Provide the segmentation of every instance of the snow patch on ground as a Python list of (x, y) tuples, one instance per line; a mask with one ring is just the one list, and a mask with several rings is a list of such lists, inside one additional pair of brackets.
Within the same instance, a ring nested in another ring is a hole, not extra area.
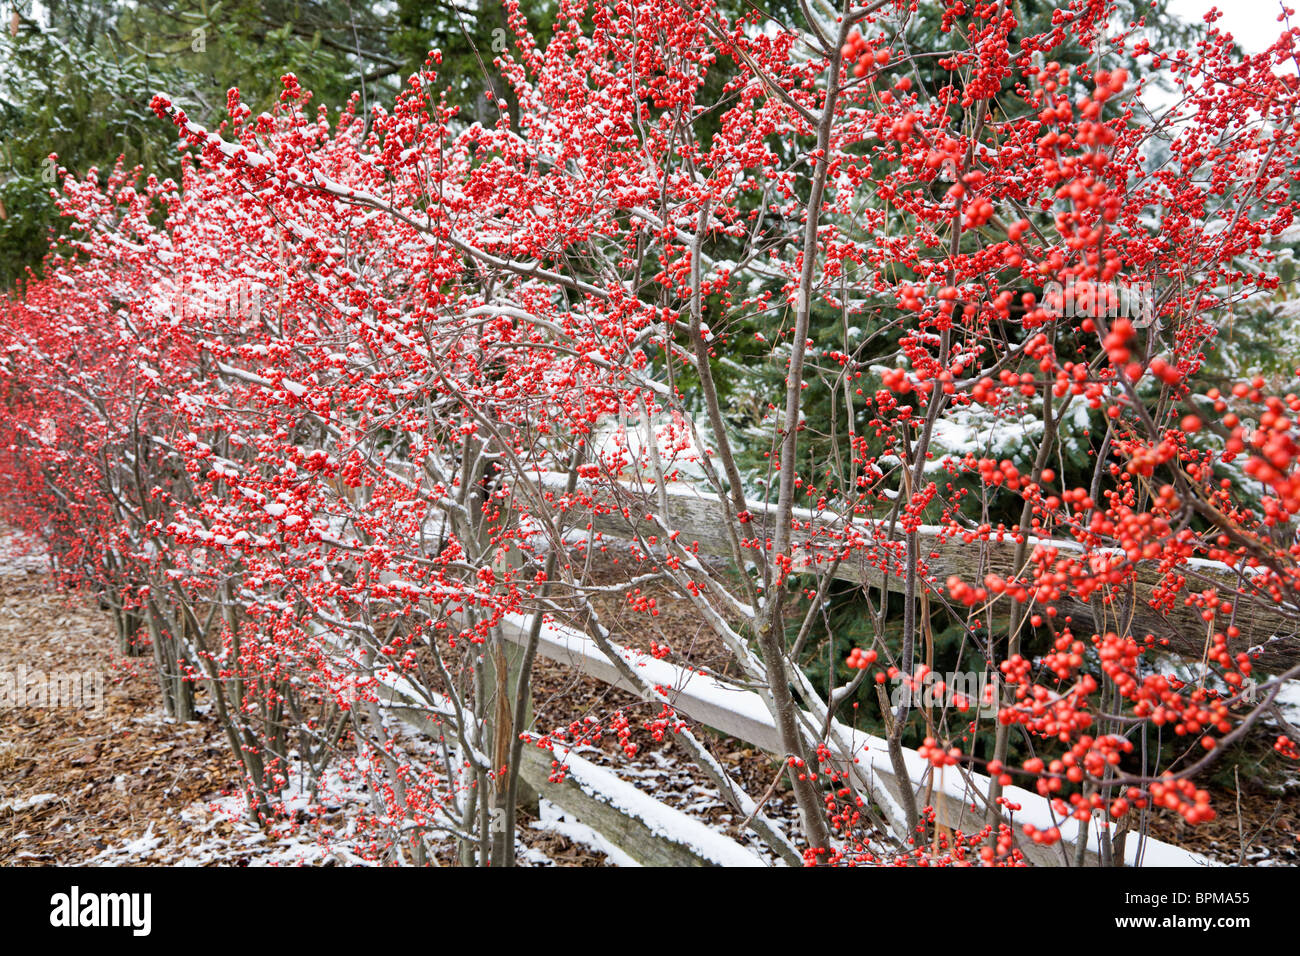
[(24, 534), (6, 529), (0, 529), (0, 577), (13, 576), (20, 576), (33, 573), (42, 573), (49, 570), (49, 562), (47, 554), (41, 544)]
[[(261, 828), (249, 816), (247, 800), (240, 794), (221, 795), (192, 803), (179, 813), (186, 826), (185, 835), (176, 843), (155, 834), (152, 821), (140, 836), (108, 847), (79, 863), (88, 866), (168, 865), (173, 866), (376, 866), (386, 862), (407, 865), (411, 862), (406, 848), (395, 848), (388, 854), (376, 854), (375, 831), (363, 822), (375, 814), (371, 795), (362, 779), (349, 780), (333, 770), (326, 773), (313, 799), (296, 765), (281, 799), (276, 820)], [(551, 815), (532, 825), (539, 830), (550, 830), (610, 858), (617, 865), (638, 865), (594, 831), (552, 809)], [(518, 841), (516, 858), (522, 866), (552, 867), (558, 865), (541, 849)], [(52, 793), (31, 799), (56, 798)]]
[(1286, 721), (1294, 726), (1300, 726), (1300, 681), (1294, 680), (1287, 680), (1275, 699)]
[(18, 813), (40, 806), (51, 801), (59, 799), (58, 795), (53, 793), (39, 793), (25, 799), (16, 799), (5, 801), (0, 801), (0, 812), (7, 811)]
[(298, 825), (290, 819), (272, 822), (264, 831), (249, 819), (242, 796), (222, 796), (212, 800), (193, 803), (181, 811), (180, 817), (189, 827), (179, 846), (165, 846), (162, 838), (152, 836), (152, 822), (141, 837), (105, 849), (81, 864), (91, 866), (117, 866), (147, 863), (181, 866), (235, 865), (266, 866), (329, 865), (373, 865), (357, 854), (345, 838), (334, 843), (324, 838), (320, 828)]

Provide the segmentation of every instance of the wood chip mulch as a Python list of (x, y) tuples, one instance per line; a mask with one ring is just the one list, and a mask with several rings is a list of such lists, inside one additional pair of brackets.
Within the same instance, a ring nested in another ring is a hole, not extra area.
[[(162, 718), (148, 663), (137, 658), (115, 658), (112, 619), (81, 596), (56, 589), (44, 572), (0, 575), (0, 671), (15, 675), (24, 667), (30, 682), (42, 675), (77, 673), (82, 676), (83, 706), (0, 708), (0, 864), (68, 864), (87, 859), (110, 845), (138, 838), (152, 821), (155, 836), (178, 838), (186, 827), (179, 814), (187, 805), (228, 785), (232, 779), (224, 741), (213, 722), (204, 719), (181, 725)], [(93, 687), (102, 679), (102, 706), (97, 707)]]

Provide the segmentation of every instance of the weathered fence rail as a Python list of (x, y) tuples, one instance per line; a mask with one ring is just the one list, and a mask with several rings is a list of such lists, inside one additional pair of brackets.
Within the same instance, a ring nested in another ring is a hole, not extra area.
[[(568, 521), (580, 526), (589, 520), (596, 531), (616, 537), (659, 533), (646, 516), (655, 513), (686, 542), (695, 541), (703, 552), (726, 557), (731, 554), (725, 512), (717, 496), (673, 483), (666, 488), (667, 514), (662, 514), (654, 491), (625, 485), (598, 493), (601, 507), (569, 514)], [(856, 546), (833, 570), (834, 578), (899, 592), (904, 588), (905, 537), (882, 521), (856, 520), (850, 522), (796, 508), (793, 546), (812, 571), (831, 564), (850, 538)], [(1300, 665), (1300, 608), (1280, 604), (1273, 596), (1250, 589), (1254, 574), (1216, 562), (1196, 560), (1179, 569), (1191, 591), (1216, 586), (1222, 594), (1233, 594), (1236, 605), (1232, 621), (1241, 633), (1228, 643), (1233, 653), (1258, 650), (1257, 666), (1274, 672)], [(1065, 596), (1056, 604), (1076, 619), (1112, 629), (1125, 620), (1134, 632), (1169, 640), (1170, 650), (1201, 660), (1210, 635), (1200, 607), (1185, 605), (1183, 592), (1168, 610), (1150, 606), (1154, 590), (1167, 584), (1158, 570), (1158, 560), (1136, 561), (1136, 586), (1125, 607), (1112, 599), (1105, 607), (1106, 620), (1093, 623), (1090, 604)], [(933, 591), (952, 574), (972, 582), (991, 572), (1006, 578), (1024, 571), (1014, 566), (1017, 543), (1011, 534), (968, 542), (936, 526), (923, 526), (919, 532), (924, 581)], [(761, 542), (772, 539), (773, 510), (760, 503), (748, 503), (747, 538)], [(1030, 537), (1027, 554), (1042, 546), (1062, 559), (1084, 554), (1076, 541)], [(567, 479), (560, 475), (542, 475), (536, 484), (546, 493), (560, 494)], [(1229, 620), (1221, 615), (1214, 628), (1224, 630)], [(1117, 562), (1126, 558), (1115, 551)]]

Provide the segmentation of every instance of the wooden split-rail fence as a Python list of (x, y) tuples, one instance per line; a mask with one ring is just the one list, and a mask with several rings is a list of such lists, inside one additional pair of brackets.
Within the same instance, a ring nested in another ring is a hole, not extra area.
[[(520, 777), (537, 793), (602, 834), (636, 861), (648, 865), (762, 865), (762, 859), (738, 842), (645, 795), (610, 771), (567, 752), (562, 758), (571, 771), (562, 782), (553, 782), (551, 752), (527, 746)], [(834, 721), (831, 734), (837, 758), (853, 766), (858, 782), (896, 808), (903, 787), (910, 787), (922, 803), (928, 794), (940, 825), (970, 834), (984, 825), (989, 778), (958, 767), (937, 769), (913, 750), (905, 749), (906, 780), (894, 773), (886, 741)], [(735, 684), (613, 644), (613, 650), (652, 685), (666, 690), (675, 709), (698, 723), (777, 756), (782, 750), (778, 730), (760, 695)], [(607, 506), (566, 515), (566, 525), (624, 539), (663, 532), (652, 524), (651, 514), (707, 554), (729, 555), (723, 506), (715, 496), (674, 484), (667, 489), (667, 514), (661, 496), (623, 486)], [(902, 537), (875, 521), (844, 522), (798, 510), (793, 545), (812, 569), (850, 532), (860, 544), (861, 556), (839, 562), (834, 577), (892, 591), (901, 588)], [(1085, 841), (1084, 865), (1100, 863), (1100, 830), (1110, 824), (1099, 815), (1087, 824), (1057, 816), (1048, 800), (1033, 792), (1010, 786), (1002, 794), (1015, 811), (1002, 811), (1019, 838), (1022, 825), (1059, 829), (1061, 841), (1048, 847), (1020, 837), (1019, 847), (1031, 864), (1053, 866), (1072, 865), (1079, 842)], [(1182, 655), (1198, 659), (1204, 651), (1207, 627), (1199, 609), (1176, 604), (1160, 611), (1148, 603), (1162, 579), (1153, 562), (1138, 562), (1134, 587), (1121, 613), (1131, 632), (1150, 631)], [(1300, 662), (1300, 610), (1250, 593), (1239, 598), (1234, 620), (1241, 632), (1232, 649), (1256, 651), (1261, 666), (1277, 671)], [(969, 580), (975, 573), (1013, 575), (1016, 544), (1012, 537), (971, 542), (928, 526), (919, 531), (925, 582), (933, 588), (953, 573)], [(628, 681), (623, 671), (584, 633), (549, 621), (540, 628), (538, 654), (611, 686), (640, 695), (643, 687)], [(1124, 843), (1124, 864), (1131, 866), (1210, 866), (1201, 855), (1132, 832)], [(385, 704), (417, 727), (436, 732), (436, 716), (425, 698), (393, 679), (386, 683)], [(1183, 571), (1194, 591), (1212, 585), (1228, 593), (1249, 590), (1249, 573), (1201, 560)], [(534, 622), (528, 616), (511, 616), (500, 627), (505, 640), (526, 646)], [(751, 505), (750, 537), (760, 539), (771, 532), (771, 514), (764, 506)], [(1082, 550), (1074, 542), (1031, 538), (1029, 553), (1038, 545), (1065, 556)], [(565, 476), (545, 475), (535, 481), (538, 491), (558, 494), (565, 486)], [(1076, 620), (1091, 622), (1095, 609), (1081, 602), (1061, 601)]]

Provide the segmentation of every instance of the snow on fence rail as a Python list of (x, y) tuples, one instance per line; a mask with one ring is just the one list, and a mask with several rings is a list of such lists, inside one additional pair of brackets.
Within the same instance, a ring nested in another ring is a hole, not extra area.
[[(781, 753), (779, 732), (760, 696), (735, 685), (614, 644), (615, 651), (652, 683), (665, 689), (675, 708), (698, 722), (771, 753)], [(986, 776), (953, 768), (931, 781), (932, 765), (912, 749), (903, 748), (910, 784), (920, 796), (932, 785), (937, 823), (972, 833), (984, 825), (984, 798), (990, 782)], [(1006, 818), (1017, 824), (1031, 823), (1042, 829), (1059, 826), (1061, 842), (1049, 848), (1021, 839), (1019, 847), (1032, 864), (1052, 866), (1067, 865), (1081, 836), (1079, 821), (1058, 818), (1045, 798), (1016, 786), (1003, 789), (1004, 798), (1021, 808)], [(542, 624), (537, 653), (620, 689), (640, 695), (593, 641), (575, 630), (552, 623)], [(842, 738), (852, 741), (852, 752), (838, 754), (884, 787), (896, 802), (900, 786), (889, 759), (886, 740), (862, 733), (837, 721), (834, 728)], [(1126, 841), (1125, 864), (1131, 866), (1210, 866), (1212, 862), (1197, 854), (1150, 838)], [(502, 635), (513, 643), (527, 644), (533, 617), (513, 614), (501, 622)], [(1084, 833), (1095, 841), (1103, 820), (1098, 815)], [(1087, 850), (1085, 864), (1095, 866), (1100, 861), (1096, 844)], [(521, 769), (530, 784), (536, 779), (525, 765)], [(416, 707), (426, 706), (417, 700), (409, 701)]]

